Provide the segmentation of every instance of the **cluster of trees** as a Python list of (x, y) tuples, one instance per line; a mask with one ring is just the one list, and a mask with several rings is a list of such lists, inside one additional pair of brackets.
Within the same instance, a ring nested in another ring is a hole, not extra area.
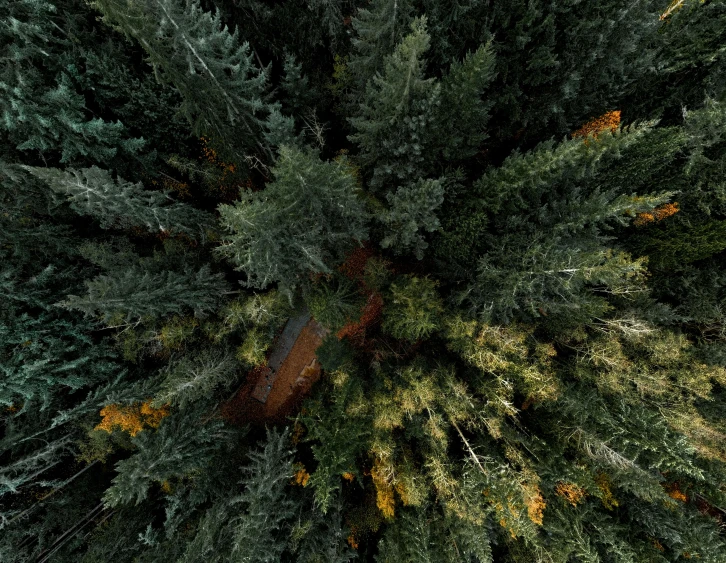
[[(0, 453), (0, 560), (10, 562), (346, 562), (723, 562), (726, 558), (726, 199), (726, 0), (479, 0), (263, 1), (257, 0), (0, 0)], [(245, 413), (225, 416), (229, 401), (266, 357), (287, 319), (305, 306), (329, 331), (317, 353), (324, 375), (295, 416), (282, 425), (239, 425)]]

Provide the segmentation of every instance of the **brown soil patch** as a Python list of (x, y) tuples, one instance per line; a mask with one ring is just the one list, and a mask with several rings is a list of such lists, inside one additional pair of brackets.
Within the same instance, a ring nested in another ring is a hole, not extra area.
[(266, 416), (271, 417), (278, 415), (280, 410), (289, 400), (294, 395), (309, 389), (320, 376), (320, 366), (315, 356), (315, 352), (322, 342), (322, 337), (320, 328), (315, 321), (311, 319), (303, 329), (290, 352), (277, 372), (273, 387), (268, 396), (265, 405)]
[[(322, 342), (324, 331), (312, 318), (304, 327), (278, 371), (272, 377), (272, 370), (265, 366), (259, 366), (250, 371), (246, 382), (234, 397), (222, 406), (222, 414), (225, 419), (235, 424), (277, 422), (282, 422), (297, 409), (314, 384), (320, 377), (321, 368), (315, 356), (315, 351)], [(264, 381), (272, 381), (272, 388), (263, 403), (254, 398), (255, 391)]]

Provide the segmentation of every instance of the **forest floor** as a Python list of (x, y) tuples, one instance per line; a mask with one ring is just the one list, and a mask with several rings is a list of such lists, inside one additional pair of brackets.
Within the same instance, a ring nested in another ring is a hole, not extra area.
[[(246, 382), (234, 397), (222, 407), (223, 417), (237, 424), (251, 423), (284, 422), (300, 405), (320, 376), (321, 368), (314, 354), (325, 335), (325, 330), (314, 320), (309, 318), (302, 327), (292, 345), (285, 339), (279, 338), (273, 349), (270, 359), (281, 356), (278, 351), (283, 347), (287, 353), (280, 361), (268, 362), (280, 366), (275, 370), (267, 366), (259, 366), (250, 371)], [(297, 318), (290, 322), (300, 322)]]

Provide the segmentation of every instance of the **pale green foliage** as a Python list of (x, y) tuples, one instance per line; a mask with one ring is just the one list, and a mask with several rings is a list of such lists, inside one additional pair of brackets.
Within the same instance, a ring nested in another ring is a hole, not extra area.
[(443, 306), (436, 290), (437, 282), (426, 277), (422, 278), (410, 276), (392, 284), (390, 288), (390, 297), (386, 302), (384, 309), (383, 331), (396, 338), (414, 341), (427, 337), (439, 327)]
[(221, 351), (206, 350), (198, 355), (182, 357), (179, 361), (171, 363), (161, 371), (164, 377), (159, 390), (155, 395), (152, 405), (156, 408), (169, 404), (183, 408), (187, 405), (200, 399), (211, 399), (214, 393), (220, 389), (228, 389), (236, 380), (238, 366), (231, 356)]
[(358, 199), (356, 183), (343, 160), (323, 162), (315, 154), (284, 146), (272, 171), (275, 180), (262, 191), (242, 194), (243, 199), (234, 205), (223, 205), (219, 207), (222, 223), (229, 232), (220, 252), (249, 277), (244, 285), (261, 289), (274, 282), (289, 290), (305, 282), (308, 275), (321, 272), (328, 273), (337, 264), (342, 262), (345, 250), (367, 237), (366, 216), (362, 202)]
[(459, 297), (472, 311), (483, 319), (492, 319), (498, 322), (509, 322), (516, 316), (529, 318), (552, 314), (570, 314), (572, 318), (578, 318), (582, 313), (588, 316), (601, 314), (609, 308), (605, 300), (590, 290), (595, 288), (604, 293), (619, 295), (642, 291), (646, 272), (643, 259), (633, 259), (627, 253), (614, 251), (606, 248), (574, 248), (566, 244), (535, 240), (525, 244), (517, 244), (505, 239), (501, 251), (488, 253), (478, 263), (476, 282)]
[(247, 332), (241, 345), (237, 348), (236, 355), (238, 360), (245, 363), (249, 366), (256, 366), (264, 364), (267, 352), (272, 344), (273, 338), (260, 329), (256, 327)]
[(191, 237), (204, 239), (207, 230), (212, 228), (213, 218), (208, 214), (183, 203), (177, 202), (164, 192), (145, 190), (142, 183), (130, 183), (121, 178), (113, 179), (109, 171), (94, 167), (76, 170), (72, 168), (64, 170), (46, 168), (24, 167), (30, 173), (44, 181), (54, 192), (65, 196), (72, 209), (82, 215), (89, 215), (98, 219), (103, 228), (142, 226), (152, 232), (163, 232), (182, 233)]
[(380, 243), (383, 248), (392, 247), (397, 254), (412, 250), (418, 259), (422, 259), (424, 251), (428, 246), (422, 231), (433, 232), (439, 229), (440, 225), (436, 212), (443, 202), (445, 190), (442, 180), (420, 179), (415, 183), (399, 188), (395, 192), (390, 192), (387, 196), (390, 207), (379, 215), (379, 220), (386, 226), (386, 234)]

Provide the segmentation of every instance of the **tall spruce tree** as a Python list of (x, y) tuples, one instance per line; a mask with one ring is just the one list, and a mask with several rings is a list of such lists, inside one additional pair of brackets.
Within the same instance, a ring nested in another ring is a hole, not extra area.
[(269, 155), (269, 147), (265, 145), (262, 135), (265, 120), (271, 108), (263, 101), (267, 79), (267, 72), (255, 64), (249, 44), (239, 42), (237, 31), (232, 32), (222, 24), (219, 12), (213, 13), (205, 12), (197, 2), (190, 0), (153, 0), (131, 3), (114, 0), (99, 0), (96, 4), (110, 24), (116, 26), (139, 42), (146, 52), (159, 77), (175, 85), (183, 97), (182, 110), (192, 125), (195, 133), (209, 136), (237, 158), (244, 156), (240, 151), (256, 151)]
[(247, 275), (247, 287), (263, 288), (274, 282), (289, 290), (306, 283), (306, 276), (318, 273), (327, 273), (343, 261), (344, 253), (367, 237), (366, 216), (362, 202), (358, 199), (356, 181), (344, 158), (331, 162), (323, 162), (313, 152), (283, 147), (272, 171), (275, 179), (264, 191), (242, 194), (245, 198), (233, 205), (220, 206), (221, 221), (230, 233), (220, 250), (236, 267)]

